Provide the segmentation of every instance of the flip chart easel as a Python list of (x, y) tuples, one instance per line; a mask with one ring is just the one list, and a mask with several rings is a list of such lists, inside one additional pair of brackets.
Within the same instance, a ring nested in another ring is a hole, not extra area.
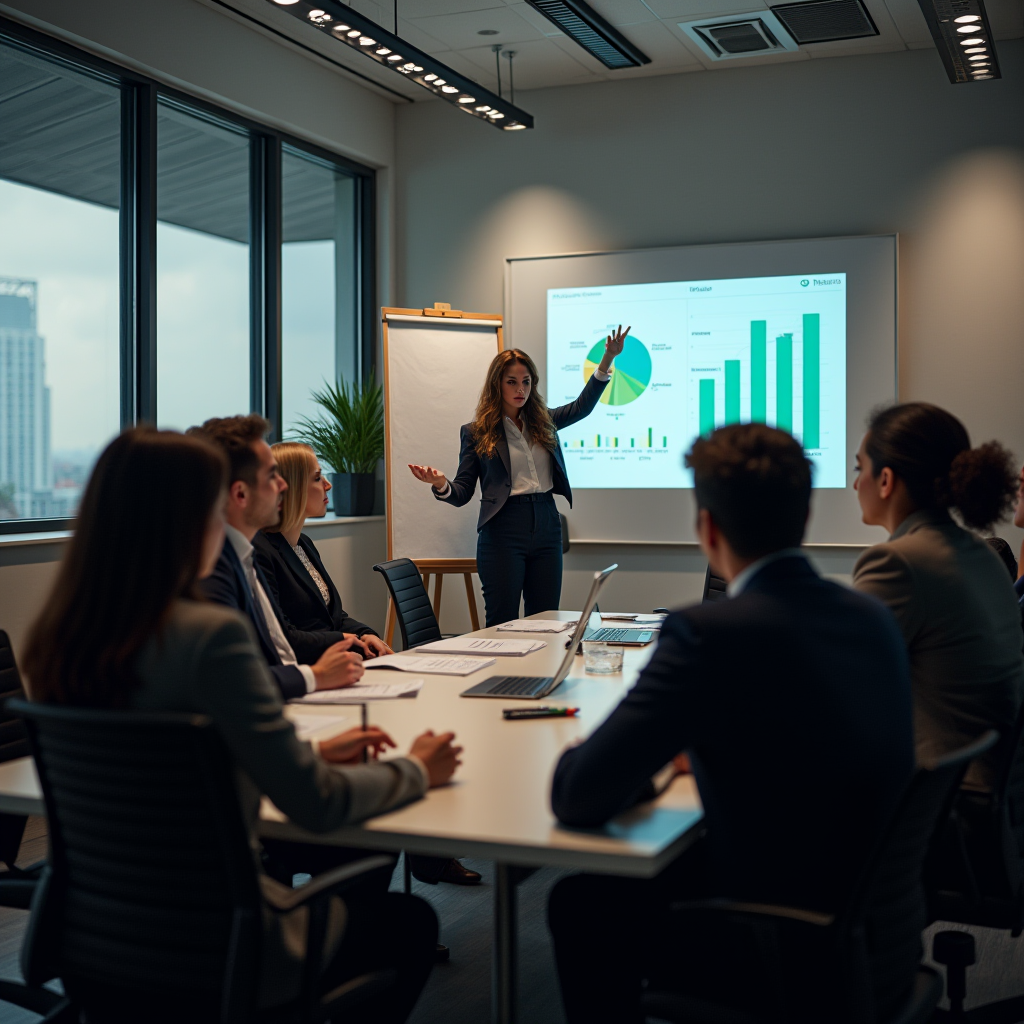
[[(430, 577), (434, 577), (433, 610), (439, 619), (444, 575), (464, 576), (472, 626), (479, 629), (479, 619), (472, 582), (476, 570), (476, 501), (460, 509), (435, 501), (426, 485), (414, 479), (406, 466), (410, 463), (433, 465), (453, 474), (457, 462), (460, 426), (472, 419), (485, 374), (495, 354), (503, 349), (502, 316), (452, 310), (448, 304), (436, 303), (432, 309), (381, 308), (384, 369), (388, 560), (407, 556), (417, 565), (429, 594)], [(390, 644), (394, 634), (395, 610), (389, 599), (384, 640)]]

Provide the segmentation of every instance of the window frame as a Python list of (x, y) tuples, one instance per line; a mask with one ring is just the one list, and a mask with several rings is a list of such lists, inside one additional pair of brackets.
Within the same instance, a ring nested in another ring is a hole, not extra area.
[[(157, 420), (157, 269), (156, 265), (157, 153), (157, 103), (160, 98), (181, 110), (248, 135), (250, 159), (250, 410), (264, 415), (271, 423), (270, 441), (282, 438), (282, 152), (285, 145), (352, 177), (356, 188), (357, 310), (359, 329), (357, 372), (361, 379), (377, 371), (376, 316), (376, 170), (347, 157), (106, 60), (5, 17), (0, 17), (0, 43), (121, 89), (119, 283), (120, 428)], [(0, 519), (0, 535), (53, 533), (73, 529), (75, 518)]]

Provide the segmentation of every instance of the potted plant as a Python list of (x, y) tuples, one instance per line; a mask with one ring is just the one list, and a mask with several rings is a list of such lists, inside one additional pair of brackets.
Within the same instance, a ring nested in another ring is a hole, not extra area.
[(332, 468), (333, 506), (335, 514), (341, 516), (364, 516), (372, 514), (375, 495), (375, 469), (385, 450), (383, 407), (383, 389), (370, 377), (361, 384), (354, 382), (350, 385), (340, 378), (334, 386), (324, 381), (324, 390), (311, 392), (312, 399), (325, 413), (319, 419), (301, 418), (294, 439), (310, 445), (321, 460)]

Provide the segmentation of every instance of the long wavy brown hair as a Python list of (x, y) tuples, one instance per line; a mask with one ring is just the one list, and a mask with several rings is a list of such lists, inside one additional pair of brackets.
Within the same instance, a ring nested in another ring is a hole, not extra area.
[(501, 380), (513, 364), (520, 363), (528, 370), (531, 380), (531, 393), (520, 412), (533, 441), (553, 451), (556, 445), (556, 433), (548, 408), (538, 388), (539, 377), (535, 364), (529, 355), (518, 349), (508, 349), (499, 353), (491, 363), (481, 392), (472, 426), (478, 456), (491, 458), (503, 434), (502, 401)]

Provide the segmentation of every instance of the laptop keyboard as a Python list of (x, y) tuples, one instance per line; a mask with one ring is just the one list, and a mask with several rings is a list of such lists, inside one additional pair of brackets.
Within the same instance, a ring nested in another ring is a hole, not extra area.
[(645, 643), (651, 640), (653, 636), (653, 631), (626, 628), (604, 627), (597, 630), (593, 634), (585, 636), (585, 640), (590, 641), (606, 642), (627, 641)]
[(515, 676), (499, 676), (488, 678), (483, 686), (473, 687), (478, 692), (485, 689), (488, 694), (502, 696), (523, 696), (538, 693), (551, 683), (553, 677)]

